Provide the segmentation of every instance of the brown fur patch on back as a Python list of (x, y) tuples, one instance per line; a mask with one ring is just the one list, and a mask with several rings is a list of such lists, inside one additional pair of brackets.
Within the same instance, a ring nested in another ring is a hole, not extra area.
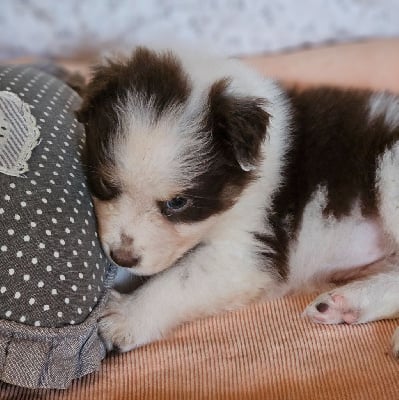
[(290, 91), (290, 98), (294, 106), (293, 135), (293, 145), (287, 157), (286, 181), (276, 200), (278, 212), (293, 212), (296, 220), (301, 217), (303, 209), (318, 186), (325, 186), (327, 190), (327, 204), (325, 212), (338, 218), (350, 213), (355, 201), (359, 198), (362, 211), (366, 216), (376, 212), (376, 200), (375, 182), (378, 157), (399, 139), (399, 131), (392, 131), (385, 125), (383, 116), (369, 121), (368, 112), (369, 91), (345, 90), (330, 88), (319, 88), (298, 92)]
[(360, 202), (361, 211), (365, 216), (377, 214), (376, 172), (379, 156), (399, 139), (399, 129), (392, 130), (385, 124), (384, 115), (369, 120), (369, 102), (371, 91), (347, 90), (325, 87), (300, 91), (292, 90), (288, 92), (293, 111), (292, 128), (292, 144), (285, 158), (285, 166), (282, 172), (284, 177), (283, 185), (276, 191), (273, 202), (273, 212), (267, 215), (269, 225), (273, 228), (274, 237), (256, 237), (274, 250), (264, 255), (273, 260), (281, 277), (287, 277), (288, 247), (290, 240), (294, 239), (301, 222), (304, 209), (314, 193), (321, 186), (326, 188), (327, 202), (324, 212), (326, 216), (331, 215), (338, 219), (351, 213), (356, 201)]

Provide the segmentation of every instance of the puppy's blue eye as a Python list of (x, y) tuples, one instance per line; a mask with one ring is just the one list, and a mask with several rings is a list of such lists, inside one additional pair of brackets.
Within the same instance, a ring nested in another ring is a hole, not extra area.
[(182, 197), (175, 197), (170, 200), (166, 201), (165, 204), (166, 208), (170, 210), (177, 211), (181, 210), (182, 209), (186, 206), (188, 201), (186, 198)]

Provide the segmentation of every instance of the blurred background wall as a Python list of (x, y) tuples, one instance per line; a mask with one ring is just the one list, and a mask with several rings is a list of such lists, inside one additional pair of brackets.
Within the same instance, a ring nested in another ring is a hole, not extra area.
[(95, 54), (109, 50), (126, 50), (136, 44), (155, 41), (170, 42), (175, 41), (209, 47), (218, 52), (229, 55), (245, 55), (271, 52), (331, 42), (339, 42), (376, 37), (390, 37), (399, 35), (399, 0), (181, 0), (0, 0), (0, 59), (25, 56), (67, 57), (90, 53)]

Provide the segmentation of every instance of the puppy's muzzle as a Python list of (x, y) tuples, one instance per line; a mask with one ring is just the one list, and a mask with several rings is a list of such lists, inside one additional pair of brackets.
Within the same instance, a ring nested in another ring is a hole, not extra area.
[(121, 248), (113, 250), (110, 251), (110, 256), (113, 261), (118, 265), (122, 267), (131, 268), (137, 266), (140, 262), (141, 257), (135, 255), (132, 251)]

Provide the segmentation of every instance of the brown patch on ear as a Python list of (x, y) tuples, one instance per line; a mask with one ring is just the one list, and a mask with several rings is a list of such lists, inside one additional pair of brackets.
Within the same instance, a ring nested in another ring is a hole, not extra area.
[(259, 162), (261, 156), (260, 152), (262, 143), (265, 138), (269, 115), (262, 109), (265, 100), (253, 97), (236, 96), (228, 92), (229, 79), (223, 79), (213, 84), (208, 95), (207, 113), (203, 127), (203, 132), (211, 132), (212, 138), (212, 156), (207, 160), (208, 165), (204, 168), (203, 172), (192, 180), (192, 186), (184, 191), (181, 195), (187, 197), (192, 201), (192, 205), (168, 218), (173, 222), (194, 222), (203, 220), (211, 216), (225, 211), (234, 205), (242, 192), (251, 182), (257, 179), (257, 173), (253, 170)]
[(236, 161), (244, 171), (249, 171), (255, 168), (259, 158), (261, 145), (264, 140), (266, 135), (266, 131), (269, 121), (269, 114), (261, 107), (265, 104), (265, 99), (247, 96), (246, 97), (236, 96), (228, 92), (229, 79), (222, 79), (213, 84), (210, 90), (208, 98), (209, 115), (208, 116), (208, 126), (212, 132), (212, 135), (215, 141), (220, 142), (226, 153), (231, 159)]

